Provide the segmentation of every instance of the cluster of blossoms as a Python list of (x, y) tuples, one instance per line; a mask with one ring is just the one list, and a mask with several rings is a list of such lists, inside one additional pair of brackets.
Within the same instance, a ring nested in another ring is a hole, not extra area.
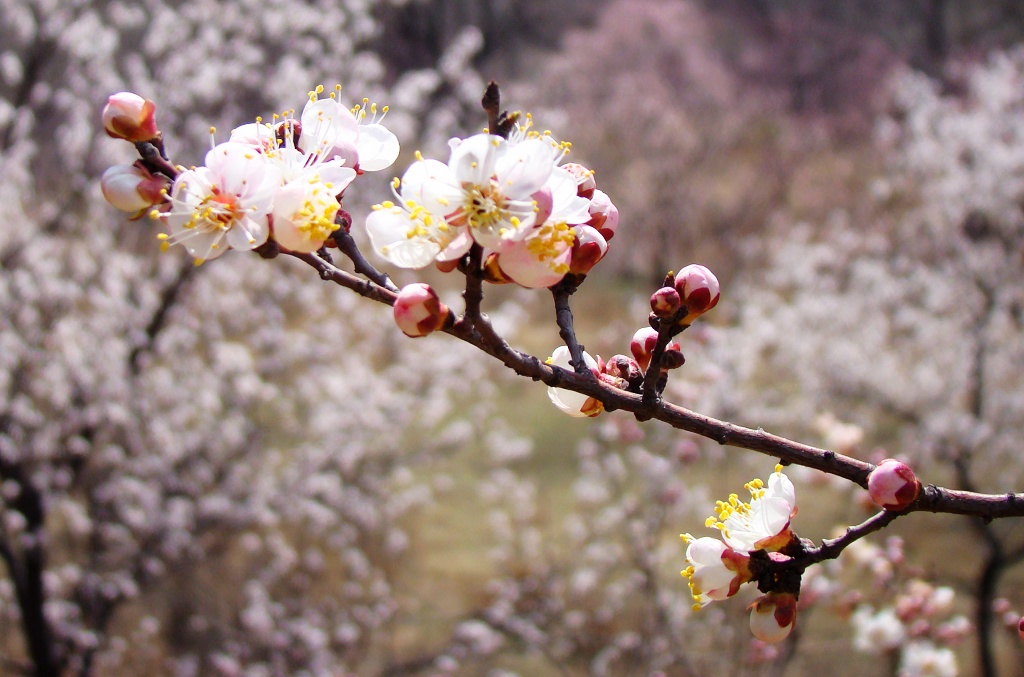
[[(695, 538), (688, 533), (681, 536), (688, 545), (686, 559), (689, 565), (682, 573), (688, 580), (696, 611), (712, 602), (724, 599), (736, 594), (742, 584), (758, 580), (756, 560), (765, 559), (780, 562), (790, 559), (782, 551), (797, 538), (790, 528), (791, 519), (797, 512), (794, 486), (778, 465), (766, 484), (758, 478), (744, 485), (751, 495), (750, 502), (741, 502), (736, 494), (717, 504), (716, 515), (708, 518), (707, 525), (720, 531), (721, 539), (709, 537)], [(798, 590), (770, 590), (751, 605), (750, 628), (756, 639), (770, 643), (778, 642), (788, 636), (795, 622)]]
[[(171, 232), (160, 235), (165, 247), (181, 243), (199, 264), (220, 255), (228, 249), (253, 250), (271, 239), (285, 250), (310, 253), (323, 247), (337, 228), (343, 193), (359, 173), (388, 168), (399, 155), (398, 139), (378, 121), (376, 105), (370, 107), (371, 116), (367, 119), (365, 102), (351, 110), (339, 103), (336, 91), (321, 99), (322, 85), (312, 92), (298, 120), (291, 113), (273, 116), (273, 122), (258, 121), (233, 129), (227, 142), (214, 145), (207, 154), (203, 166), (178, 171), (168, 189), (169, 177), (155, 176), (142, 164), (111, 167), (100, 182), (105, 196), (116, 207), (140, 216), (148, 211), (153, 218), (162, 220)], [(107, 134), (137, 143), (146, 142), (162, 145), (155, 122), (155, 105), (134, 94), (122, 93), (111, 96), (102, 116)]]
[(555, 286), (566, 274), (585, 275), (605, 255), (618, 223), (618, 211), (607, 196), (596, 188), (593, 172), (578, 164), (562, 164), (571, 144), (555, 140), (549, 133), (532, 131), (532, 119), (528, 115), (520, 117), (507, 137), (486, 133), (449, 141), (451, 152), (447, 164), (417, 155), (417, 160), (392, 185), (396, 200), (377, 204), (365, 223), (374, 248), (386, 261), (403, 268), (422, 268), (432, 263), (449, 272), (475, 243), (483, 248), (484, 271), (490, 282), (514, 282), (531, 289)]

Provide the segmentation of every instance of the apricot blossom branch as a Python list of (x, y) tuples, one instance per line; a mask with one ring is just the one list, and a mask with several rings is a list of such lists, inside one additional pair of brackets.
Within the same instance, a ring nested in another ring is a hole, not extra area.
[[(482, 100), (490, 132), (452, 140), (448, 163), (421, 157), (391, 184), (394, 199), (375, 204), (365, 223), (372, 247), (381, 258), (401, 268), (421, 269), (432, 264), (445, 272), (457, 270), (465, 276), (463, 314), (456, 318), (429, 285), (415, 282), (400, 290), (363, 256), (350, 232), (351, 217), (341, 206), (347, 187), (363, 172), (388, 168), (398, 156), (397, 138), (382, 126), (376, 112), (367, 125), (365, 103), (349, 110), (316, 87), (299, 118), (244, 125), (232, 131), (229, 141), (213, 146), (201, 167), (179, 171), (165, 155), (152, 103), (127, 92), (112, 96), (103, 115), (107, 134), (134, 142), (142, 159), (134, 165), (114, 167), (104, 174), (102, 190), (110, 203), (138, 218), (147, 213), (167, 227), (162, 247), (181, 243), (198, 265), (231, 249), (255, 252), (268, 259), (284, 253), (314, 268), (321, 278), (392, 308), (396, 322), (405, 335), (419, 337), (441, 330), (473, 346), (519, 375), (547, 384), (552, 402), (568, 415), (590, 417), (617, 409), (728, 445), (768, 455), (779, 462), (769, 479), (748, 482), (749, 503), (734, 494), (720, 502), (706, 525), (720, 531), (721, 539), (686, 535), (686, 575), (697, 607), (734, 595), (741, 585), (754, 581), (763, 595), (752, 606), (750, 622), (753, 635), (769, 643), (785, 638), (793, 628), (802, 575), (808, 566), (837, 556), (851, 544), (911, 512), (962, 514), (987, 519), (1024, 516), (1024, 493), (988, 494), (921, 484), (909, 466), (892, 458), (875, 464), (697, 413), (662, 398), (669, 371), (684, 366), (683, 353), (676, 337), (720, 301), (720, 285), (712, 271), (695, 263), (669, 274), (650, 300), (652, 313), (631, 340), (630, 353), (603, 361), (586, 353), (575, 331), (570, 299), (605, 253), (617, 227), (618, 213), (610, 199), (597, 189), (592, 171), (575, 163), (562, 164), (571, 145), (533, 129), (531, 116), (501, 111), (498, 86), (491, 82)], [(858, 484), (883, 511), (818, 547), (798, 537), (789, 524), (796, 513), (795, 488), (782, 471), (787, 464), (808, 467)], [(485, 281), (551, 291), (561, 346), (546, 361), (515, 349), (495, 329), (483, 311)], [(335, 247), (353, 263), (352, 274), (335, 265), (328, 250)]]

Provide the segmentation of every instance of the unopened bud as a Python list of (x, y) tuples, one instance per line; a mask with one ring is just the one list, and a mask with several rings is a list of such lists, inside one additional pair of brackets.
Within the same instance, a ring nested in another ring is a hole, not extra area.
[(596, 229), (609, 243), (615, 234), (619, 220), (619, 212), (608, 196), (602, 190), (595, 190), (591, 199), (589, 211), (591, 218), (587, 224)]
[(681, 350), (675, 349), (666, 349), (663, 354), (660, 364), (662, 368), (667, 370), (679, 368), (685, 363), (685, 359)]
[(714, 274), (707, 268), (698, 264), (689, 264), (675, 275), (675, 287), (688, 311), (687, 315), (680, 323), (689, 324), (699, 316), (717, 305), (720, 295), (720, 285)]
[(643, 373), (638, 363), (635, 359), (619, 354), (611, 357), (605, 365), (603, 371), (604, 373), (617, 378), (623, 379), (629, 388), (637, 388), (642, 383), (643, 377)]
[(877, 504), (888, 510), (902, 510), (912, 503), (917, 497), (920, 489), (920, 484), (911, 468), (906, 464), (894, 459), (885, 459), (868, 475), (868, 489), (871, 499)]
[(650, 363), (652, 353), (656, 344), (658, 336), (658, 332), (647, 326), (636, 331), (631, 341), (630, 348), (632, 354), (641, 370), (646, 371)]
[(121, 92), (110, 96), (102, 112), (102, 118), (104, 129), (109, 136), (135, 142), (142, 142), (154, 139), (159, 133), (155, 120), (155, 103), (131, 92)]
[(1023, 641), (1024, 639), (1024, 617), (1021, 617), (1018, 623), (1018, 634)]
[[(646, 371), (650, 363), (659, 335), (657, 331), (651, 328), (646, 327), (637, 330), (631, 341), (630, 348), (632, 354), (641, 370)], [(683, 362), (679, 343), (671, 340), (666, 347), (663, 356), (662, 368), (669, 369), (681, 366)], [(678, 352), (678, 356), (669, 356), (674, 352)]]
[(422, 283), (414, 283), (406, 286), (399, 292), (393, 310), (396, 323), (403, 333), (411, 337), (418, 337), (425, 336), (441, 328), (450, 313), (448, 307), (440, 302), (438, 295), (429, 285)]
[(783, 593), (771, 592), (755, 600), (750, 607), (750, 628), (754, 637), (763, 642), (771, 644), (784, 640), (790, 633), (795, 623), (797, 604), (795, 596), (790, 593)]
[(596, 189), (596, 182), (593, 171), (578, 163), (567, 163), (561, 167), (569, 172), (576, 178), (577, 184), (577, 195), (588, 199), (592, 198)]
[(575, 229), (576, 237), (573, 244), (569, 272), (576, 275), (586, 275), (605, 255), (608, 249), (607, 241), (597, 230), (589, 226), (584, 225)]
[(115, 208), (132, 214), (132, 220), (137, 219), (148, 213), (152, 207), (165, 202), (165, 192), (171, 183), (168, 178), (158, 175), (154, 175), (137, 163), (133, 165), (116, 165), (109, 168), (102, 175), (100, 185), (103, 196)]
[(662, 287), (651, 296), (650, 301), (652, 312), (660, 318), (670, 317), (676, 313), (681, 306), (681, 297), (677, 290), (673, 287)]

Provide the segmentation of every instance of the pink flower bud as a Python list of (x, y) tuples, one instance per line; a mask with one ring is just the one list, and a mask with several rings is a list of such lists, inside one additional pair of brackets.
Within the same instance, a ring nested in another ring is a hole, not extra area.
[(1018, 633), (1022, 640), (1024, 640), (1024, 617), (1023, 617), (1019, 620), (1018, 625)]
[(651, 296), (650, 301), (653, 313), (660, 318), (671, 317), (681, 306), (681, 298), (677, 290), (673, 287), (663, 287), (658, 290)]
[(567, 163), (561, 167), (570, 172), (576, 178), (577, 184), (577, 193), (579, 197), (583, 197), (588, 199), (592, 198), (596, 189), (596, 182), (593, 171), (578, 163)]
[(159, 134), (155, 120), (155, 103), (130, 92), (120, 92), (109, 97), (102, 113), (103, 124), (106, 132), (109, 136), (135, 142), (149, 141)]
[(650, 363), (652, 352), (656, 344), (658, 336), (658, 332), (648, 326), (637, 330), (631, 341), (630, 347), (632, 355), (636, 360), (641, 370), (645, 371)]
[[(630, 349), (640, 369), (645, 372), (650, 364), (653, 351), (656, 345), (658, 337), (658, 332), (648, 326), (637, 330), (631, 341)], [(665, 347), (665, 354), (681, 350), (680, 344), (673, 340)], [(673, 367), (669, 367), (664, 364), (662, 366), (666, 368), (674, 368), (682, 365), (681, 361)], [(669, 358), (670, 364), (676, 359), (674, 356)], [(681, 352), (678, 357), (682, 358)]]
[(877, 504), (888, 510), (902, 510), (912, 503), (917, 497), (920, 489), (920, 484), (911, 468), (905, 464), (894, 459), (885, 459), (868, 475), (868, 489), (871, 499)]
[(689, 264), (675, 275), (675, 287), (688, 310), (688, 315), (682, 320), (682, 324), (689, 324), (699, 316), (717, 305), (720, 295), (720, 285), (714, 274), (704, 266), (697, 264)]
[(438, 295), (429, 285), (422, 283), (414, 283), (406, 286), (400, 291), (393, 309), (395, 321), (402, 332), (411, 337), (421, 337), (440, 329), (449, 315), (449, 310), (446, 305), (440, 302)]
[(602, 190), (595, 190), (591, 199), (589, 211), (591, 218), (587, 224), (594, 228), (603, 236), (606, 241), (610, 242), (615, 234), (619, 219), (619, 212), (608, 196)]
[(168, 178), (158, 175), (154, 175), (138, 163), (131, 165), (116, 165), (107, 169), (101, 177), (101, 191), (104, 197), (112, 206), (123, 211), (132, 213), (132, 219), (137, 219), (144, 215), (154, 206), (165, 202), (165, 191), (171, 185)]
[(576, 229), (576, 237), (573, 243), (569, 272), (578, 275), (586, 275), (604, 256), (608, 249), (607, 241), (597, 230), (589, 226), (584, 225)]
[(796, 616), (796, 600), (793, 594), (771, 592), (755, 600), (750, 607), (750, 628), (754, 637), (763, 642), (771, 644), (784, 640), (790, 633), (794, 625)]

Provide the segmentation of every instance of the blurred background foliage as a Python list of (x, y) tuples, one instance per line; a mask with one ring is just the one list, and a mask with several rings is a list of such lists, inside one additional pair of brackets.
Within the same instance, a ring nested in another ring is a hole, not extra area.
[[(688, 362), (669, 385), (670, 398), (697, 410), (872, 460), (900, 454), (926, 482), (987, 491), (1020, 490), (1024, 305), (1024, 10), (1017, 0), (848, 0), (333, 0), (234, 2), (0, 0), (0, 548), (7, 574), (0, 584), (0, 673), (232, 675), (801, 675), (1023, 674), (1024, 653), (1003, 622), (1024, 608), (1024, 530), (1017, 521), (998, 524), (916, 515), (896, 523), (904, 547), (883, 537), (807, 580), (797, 634), (780, 649), (750, 643), (742, 599), (691, 613), (678, 532), (699, 530), (714, 503), (775, 463), (608, 413), (595, 421), (565, 421), (534, 383), (521, 383), (442, 337), (409, 342), (394, 331), (386, 310), (358, 303), (291, 262), (232, 255), (196, 270), (176, 252), (159, 256), (150, 223), (127, 223), (98, 196), (97, 177), (110, 163), (130, 161), (131, 150), (99, 134), (98, 113), (108, 94), (128, 88), (152, 99), (175, 162), (199, 163), (214, 124), (218, 138), (252, 117), (302, 106), (308, 88), (340, 81), (350, 104), (365, 96), (392, 106), (387, 122), (403, 142), (403, 162), (417, 149), (443, 156), (448, 137), (483, 127), (478, 98), (487, 79), (500, 81), (506, 105), (530, 110), (590, 168), (623, 216), (609, 255), (573, 299), (580, 338), (595, 355), (624, 352), (665, 272), (695, 260), (712, 268), (723, 282), (722, 303), (682, 339)], [(558, 341), (546, 295), (499, 287), (488, 291), (487, 310), (517, 347), (545, 357)], [(817, 540), (868, 516), (861, 492), (794, 469), (801, 506), (796, 531)], [(906, 638), (864, 645), (864, 613), (903, 608)], [(358, 219), (385, 190), (386, 175), (355, 186), (346, 205)], [(907, 612), (928, 585), (955, 591), (955, 603)], [(429, 278), (457, 305), (456, 279), (394, 271), (397, 282)], [(924, 644), (938, 664), (920, 668)]]

